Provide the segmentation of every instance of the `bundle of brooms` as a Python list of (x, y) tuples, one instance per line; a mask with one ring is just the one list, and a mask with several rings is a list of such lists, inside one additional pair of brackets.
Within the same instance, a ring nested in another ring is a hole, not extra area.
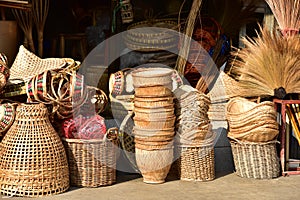
[(300, 37), (295, 35), (287, 37), (283, 37), (274, 30), (272, 32), (264, 28), (260, 28), (262, 34), (257, 36), (259, 37), (252, 39), (246, 37), (242, 39), (246, 47), (233, 53), (237, 58), (233, 65), (233, 70), (239, 75), (238, 79), (241, 86), (248, 90), (241, 91), (241, 96), (248, 97), (250, 96), (255, 97), (264, 97), (271, 96), (283, 99), (287, 94), (296, 93), (300, 93), (300, 76), (299, 72), (300, 68), (300, 59), (298, 55), (300, 55)]

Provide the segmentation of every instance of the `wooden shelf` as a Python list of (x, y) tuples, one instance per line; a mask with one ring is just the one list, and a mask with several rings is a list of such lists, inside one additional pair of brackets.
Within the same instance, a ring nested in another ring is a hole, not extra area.
[(288, 135), (286, 129), (286, 106), (289, 104), (300, 104), (300, 100), (288, 100), (274, 99), (273, 102), (275, 103), (275, 107), (276, 111), (279, 105), (280, 107), (280, 112), (281, 116), (280, 123), (280, 159), (282, 171), (282, 175), (284, 176), (291, 175), (300, 175), (300, 167), (293, 167), (289, 167), (289, 163), (295, 164), (299, 164), (299, 166), (300, 166), (300, 160), (290, 159), (289, 159), (287, 155), (288, 149), (286, 152), (286, 147), (288, 146), (289, 142)]

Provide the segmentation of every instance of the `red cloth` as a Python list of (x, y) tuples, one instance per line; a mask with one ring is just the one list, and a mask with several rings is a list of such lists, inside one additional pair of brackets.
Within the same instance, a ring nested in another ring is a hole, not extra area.
[(84, 117), (80, 115), (75, 118), (68, 119), (64, 121), (62, 129), (63, 129), (63, 134), (65, 138), (84, 139), (102, 139), (104, 136), (106, 132), (106, 126), (104, 120), (104, 118), (99, 115), (95, 115), (91, 117)]

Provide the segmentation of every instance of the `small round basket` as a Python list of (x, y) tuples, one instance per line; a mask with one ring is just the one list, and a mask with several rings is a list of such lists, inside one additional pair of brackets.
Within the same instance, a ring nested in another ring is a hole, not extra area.
[(133, 84), (134, 87), (142, 87), (155, 86), (162, 85), (162, 86), (166, 85), (170, 85), (172, 82), (172, 77), (173, 71), (172, 69), (164, 68), (141, 68), (132, 72)]

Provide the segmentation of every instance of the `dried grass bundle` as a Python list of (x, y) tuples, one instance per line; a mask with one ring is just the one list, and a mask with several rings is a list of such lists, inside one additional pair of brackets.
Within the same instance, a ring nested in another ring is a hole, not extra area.
[(248, 89), (241, 93), (242, 96), (275, 96), (278, 98), (284, 98), (285, 95), (289, 93), (300, 93), (300, 57), (299, 59), (300, 51), (300, 37), (295, 36), (287, 38), (283, 37), (275, 31), (270, 32), (266, 29), (260, 29), (262, 33), (261, 35), (254, 39), (247, 38), (243, 38), (246, 47), (240, 50), (237, 55), (237, 59), (233, 64), (233, 70), (239, 75), (239, 82), (243, 88)]
[(283, 35), (285, 36), (298, 34), (299, 33), (300, 25), (300, 0), (265, 0), (267, 4), (268, 4), (274, 15), (278, 23)]

